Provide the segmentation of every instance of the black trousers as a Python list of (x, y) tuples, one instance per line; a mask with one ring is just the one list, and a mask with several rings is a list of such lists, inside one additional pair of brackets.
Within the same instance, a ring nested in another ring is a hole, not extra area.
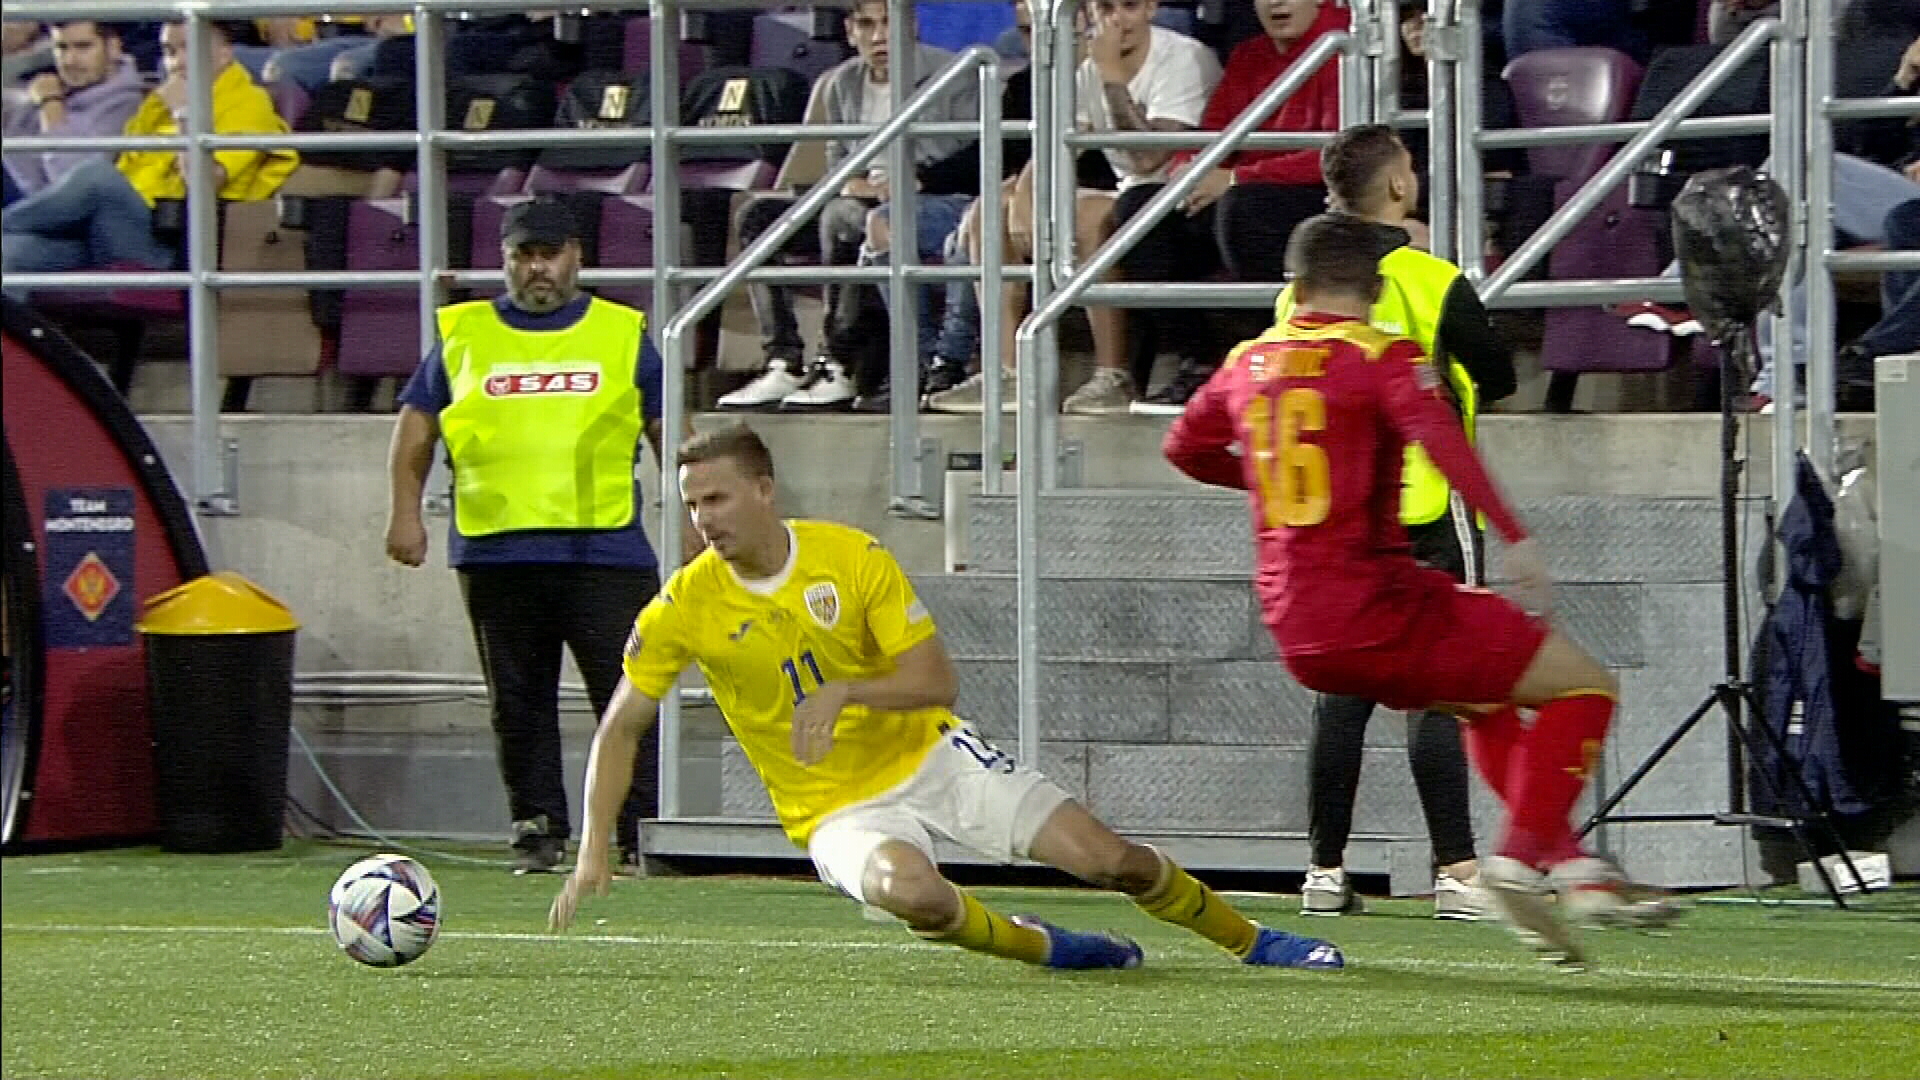
[[(1118, 262), (1119, 275), (1129, 282), (1203, 282), (1223, 270), (1233, 281), (1278, 282), (1285, 280), (1285, 251), (1294, 227), (1325, 209), (1326, 193), (1324, 187), (1250, 183), (1231, 186), (1218, 201), (1191, 217), (1177, 209), (1161, 220)], [(1130, 348), (1130, 366), (1137, 385), (1145, 387), (1158, 344), (1181, 351), (1189, 359), (1212, 367), (1219, 363), (1227, 349), (1270, 325), (1271, 309), (1225, 309), (1209, 322), (1200, 308), (1171, 309), (1136, 309), (1138, 316), (1129, 318), (1129, 341), (1140, 340), (1141, 348)], [(1116, 228), (1127, 221), (1164, 188), (1162, 184), (1141, 184), (1120, 193), (1113, 208)]]
[[(458, 574), (490, 696), (499, 767), (508, 793), (510, 819), (517, 823), (545, 817), (548, 835), (565, 839), (571, 834), (558, 710), (563, 648), (572, 651), (597, 717), (603, 715), (622, 674), (623, 651), (638, 613), (659, 588), (653, 569), (566, 564), (505, 564), (466, 567)], [(639, 821), (658, 813), (658, 727), (642, 740), (629, 793), (617, 825), (616, 840), (623, 848), (637, 845)]]
[[(1316, 698), (1309, 752), (1309, 836), (1314, 866), (1341, 867), (1350, 833), (1364, 751), (1365, 730), (1376, 703), (1360, 698), (1320, 695)], [(1435, 866), (1444, 866), (1476, 857), (1470, 810), (1468, 768), (1459, 718), (1449, 713), (1427, 712), (1408, 716), (1408, 760), (1432, 844)], [(1484, 539), (1458, 495), (1453, 496), (1449, 513), (1432, 523), (1408, 528), (1417, 559), (1464, 582), (1478, 584), (1483, 580)]]

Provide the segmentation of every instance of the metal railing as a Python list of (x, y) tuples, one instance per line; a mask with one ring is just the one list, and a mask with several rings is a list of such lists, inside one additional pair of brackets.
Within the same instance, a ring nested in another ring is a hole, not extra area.
[[(918, 115), (956, 89), (964, 76), (974, 72), (980, 94), (982, 191), (997, 192), (1001, 169), (1000, 140), (990, 137), (999, 119), (999, 56), (989, 48), (975, 46), (963, 52), (896, 107), (891, 119), (849, 154), (803, 197), (787, 209), (731, 266), (703, 287), (684, 307), (665, 319), (661, 343), (664, 357), (663, 422), (667, 431), (676, 434), (684, 428), (684, 373), (691, 355), (690, 331), (757, 267), (776, 256), (800, 227), (812, 223), (827, 202), (839, 196), (845, 185), (887, 148), (897, 151), (888, 171), (896, 195), (911, 188), (911, 171), (899, 157), (910, 149), (902, 138)], [(896, 223), (889, 276), (893, 295), (893, 390), (896, 406), (917, 382), (916, 326), (908, 296), (910, 264), (902, 258), (914, 248), (911, 212), (895, 201), (892, 220)], [(661, 729), (660, 809), (663, 817), (679, 817), (680, 720), (677, 700), (662, 702)], [(670, 457), (661, 461), (661, 490), (667, 493), (659, 556), (665, 573), (678, 564), (681, 516), (672, 493), (677, 490), (677, 469)], [(656, 281), (655, 313), (673, 308), (672, 281), (665, 275)], [(979, 272), (997, 288), (1002, 257), (996, 243)], [(896, 73), (892, 81), (897, 91), (910, 80)], [(917, 414), (918, 394), (905, 403)], [(901, 438), (896, 414), (895, 439)]]
[[(982, 369), (997, 374), (1003, 282), (1031, 281), (1034, 309), (1017, 334), (1019, 494), (1017, 512), (1019, 751), (1029, 761), (1037, 756), (1039, 695), (1038, 608), (1039, 499), (1058, 486), (1059, 319), (1075, 303), (1149, 307), (1266, 307), (1279, 283), (1107, 283), (1099, 279), (1215, 165), (1237, 149), (1296, 149), (1323, 146), (1332, 134), (1258, 132), (1262, 121), (1323, 63), (1342, 56), (1342, 116), (1430, 128), (1434, 251), (1459, 263), (1495, 308), (1595, 305), (1624, 300), (1681, 298), (1678, 279), (1517, 280), (1664, 139), (1769, 133), (1774, 143), (1776, 176), (1794, 198), (1797, 275), (1806, 281), (1810, 450), (1824, 464), (1832, 458), (1832, 272), (1920, 268), (1920, 254), (1833, 252), (1830, 173), (1807, 165), (1831, 158), (1831, 120), (1915, 115), (1913, 99), (1832, 100), (1833, 42), (1827, 33), (1833, 0), (1786, 0), (1780, 19), (1755, 23), (1653, 121), (1483, 132), (1479, 0), (1428, 0), (1428, 111), (1400, 110), (1397, 7), (1386, 0), (1352, 0), (1353, 28), (1321, 40), (1224, 132), (1077, 132), (1075, 126), (1078, 56), (1072, 25), (1082, 0), (1035, 0), (1033, 122), (1001, 123), (996, 57), (973, 49), (917, 89), (909, 19), (891, 21), (893, 119), (884, 125), (766, 125), (719, 129), (674, 126), (668, 107), (679, 98), (677, 34), (654, 33), (650, 46), (651, 126), (608, 130), (447, 131), (442, 77), (447, 14), (519, 11), (521, 0), (332, 0), (328, 9), (345, 15), (411, 9), (415, 21), (418, 132), (234, 135), (211, 133), (209, 6), (197, 0), (41, 0), (29, 8), (41, 20), (117, 17), (185, 19), (189, 40), (187, 132), (174, 137), (9, 138), (5, 151), (140, 149), (185, 152), (189, 179), (188, 270), (140, 275), (92, 272), (5, 275), (9, 288), (183, 288), (190, 296), (194, 496), (203, 514), (237, 513), (218, 412), (216, 290), (270, 287), (418, 289), (423, 351), (433, 343), (435, 311), (448, 288), (502, 283), (501, 271), (452, 270), (447, 252), (445, 154), (454, 149), (650, 145), (653, 171), (654, 257), (652, 267), (583, 269), (583, 285), (652, 285), (652, 321), (664, 330), (663, 413), (669, 433), (684, 431), (688, 332), (739, 284), (864, 283), (888, 286), (891, 302), (890, 506), (897, 514), (927, 515), (927, 448), (919, 437), (916, 284), (978, 279), (982, 306)], [(218, 270), (209, 153), (218, 149), (413, 149), (419, 174), (418, 271), (263, 273)], [(815, 140), (868, 139), (732, 264), (721, 268), (681, 266), (679, 146)], [(1584, 143), (1625, 143), (1600, 175), (1493, 275), (1485, 274), (1484, 150)], [(980, 136), (982, 189), (980, 266), (919, 266), (910, 149), (904, 136)], [(1077, 261), (1071, 241), (1076, 201), (1071, 157), (1093, 148), (1199, 148), (1194, 164), (1095, 252)], [(763, 263), (859, 169), (888, 151), (893, 242), (885, 267), (769, 267)], [(1001, 137), (1034, 138), (1034, 247), (1030, 266), (1005, 266), (999, 185)], [(1771, 115), (1690, 117), (1720, 79), (1769, 45), (1774, 78)], [(1798, 442), (1791, 343), (1795, 311), (1776, 315), (1775, 491), (1792, 491), (1792, 449)], [(980, 121), (934, 122), (917, 119), (933, 96), (956, 88), (968, 67), (979, 75)], [(981, 434), (984, 489), (999, 491), (1003, 433), (998, 378), (987, 377)], [(677, 696), (663, 705), (662, 812), (671, 819), (680, 811)], [(764, 7), (764, 0), (651, 0), (654, 25), (673, 26), (688, 8)], [(306, 13), (311, 0), (220, 0), (221, 17)], [(663, 569), (677, 561), (681, 516), (669, 496), (659, 531)], [(664, 461), (660, 478), (670, 494), (677, 478)]]
[[(1094, 283), (1198, 186), (1203, 177), (1237, 151), (1242, 142), (1328, 61), (1351, 53), (1356, 39), (1349, 33), (1330, 33), (1317, 40), (1192, 161), (1042, 302), (1036, 294), (1034, 311), (1022, 323), (1015, 338), (1019, 404), (1016, 423), (1017, 452), (1021, 480), (1016, 497), (1016, 593), (1019, 754), (1024, 761), (1038, 759), (1040, 705), (1038, 523), (1040, 493), (1051, 488), (1046, 472), (1054, 457), (1043, 447), (1043, 432), (1058, 426), (1044, 371), (1057, 367), (1057, 324), (1068, 308), (1094, 292)], [(1197, 285), (1158, 286), (1158, 296), (1195, 293)], [(1035, 251), (1036, 267), (1045, 261), (1041, 252)], [(1048, 347), (1041, 346), (1043, 332), (1049, 335)]]

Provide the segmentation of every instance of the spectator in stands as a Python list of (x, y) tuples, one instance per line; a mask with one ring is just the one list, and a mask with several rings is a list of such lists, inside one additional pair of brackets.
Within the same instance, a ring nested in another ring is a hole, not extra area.
[(1632, 0), (1510, 0), (1504, 9), (1503, 28), (1506, 55), (1510, 59), (1535, 50), (1587, 46), (1610, 48), (1629, 55), (1644, 66), (1649, 56), (1649, 41), (1634, 20)]
[[(1513, 392), (1516, 382), (1511, 350), (1493, 328), (1479, 296), (1457, 266), (1424, 252), (1427, 228), (1411, 216), (1420, 197), (1412, 156), (1390, 126), (1370, 124), (1347, 128), (1321, 153), (1332, 210), (1373, 223), (1381, 252), (1382, 297), (1372, 310), (1375, 325), (1416, 339), (1442, 372), (1471, 439), (1480, 408)], [(1302, 892), (1302, 913), (1328, 915), (1361, 910), (1343, 866), (1361, 770), (1366, 726), (1376, 706), (1364, 698), (1316, 695), (1308, 764), (1311, 864)], [(1477, 870), (1471, 821), (1467, 764), (1458, 717), (1443, 711), (1408, 714), (1408, 757), (1432, 844), (1436, 918), (1473, 919), (1479, 914), (1472, 889)], [(1483, 586), (1483, 541), (1474, 517), (1423, 455), (1411, 456), (1403, 470), (1400, 515), (1417, 559), (1471, 586)], [(1275, 313), (1282, 320), (1293, 311), (1291, 287), (1281, 295)]]
[(1748, 24), (1765, 17), (1778, 17), (1780, 10), (1779, 0), (1713, 0), (1708, 16), (1708, 42), (1719, 46), (1730, 42), (1742, 32)]
[[(515, 873), (547, 873), (561, 861), (570, 832), (557, 699), (564, 650), (571, 650), (597, 715), (604, 713), (620, 678), (623, 651), (636, 615), (658, 589), (657, 561), (642, 526), (645, 504), (635, 472), (642, 437), (661, 456), (661, 362), (639, 311), (580, 291), (581, 234), (563, 203), (544, 196), (514, 206), (504, 219), (501, 238), (508, 290), (504, 297), (443, 306), (438, 314), (439, 345), (426, 356), (403, 392), (390, 456), (391, 508), (385, 544), (389, 557), (409, 567), (422, 565), (429, 544), (420, 505), (436, 442), (444, 441), (456, 480), (447, 559), (458, 575), (489, 692), (499, 760), (511, 811)], [(616, 835), (624, 865), (638, 866), (638, 823), (657, 812), (657, 746), (641, 752)]]
[[(129, 151), (112, 163), (101, 157), (79, 163), (53, 184), (7, 207), (0, 219), (4, 224), (3, 263), (8, 272), (48, 272), (110, 266), (162, 269), (174, 265), (178, 254), (173, 245), (155, 234), (153, 208), (159, 200), (178, 200), (187, 197), (187, 171), (184, 154), (162, 151)], [(224, 134), (276, 134), (288, 131), (268, 95), (234, 59), (230, 46), (233, 24), (216, 20), (209, 25), (213, 80), (210, 90), (214, 131)], [(188, 107), (186, 24), (168, 23), (161, 34), (166, 79), (147, 96), (124, 130), (127, 135), (176, 135), (186, 127)], [(212, 154), (211, 172), (220, 200), (250, 201), (270, 198), (299, 162), (293, 151), (226, 150)]]
[(273, 49), (262, 64), (261, 82), (289, 81), (311, 94), (331, 80), (335, 62), (344, 54), (369, 47), (376, 43), (379, 29), (397, 24), (403, 26), (410, 22), (410, 17), (403, 15), (379, 15), (360, 17), (343, 17), (330, 20), (341, 31), (331, 36), (319, 36), (317, 20), (301, 20), (313, 25), (296, 36), (294, 40)]
[[(751, 293), (762, 333), (767, 368), (755, 380), (718, 400), (723, 409), (754, 409), (778, 406), (802, 409), (879, 408), (885, 400), (872, 371), (858, 388), (854, 377), (860, 339), (873, 337), (871, 327), (882, 314), (878, 292), (873, 286), (829, 285), (825, 336), (811, 365), (803, 365), (806, 348), (794, 312), (792, 287), (752, 286)], [(828, 124), (882, 124), (891, 116), (888, 4), (882, 0), (857, 0), (844, 24), (857, 55), (821, 75), (815, 92), (824, 94)], [(816, 235), (796, 234), (785, 251), (790, 257), (819, 257), (826, 266), (847, 266), (857, 262), (865, 238), (867, 213), (888, 198), (883, 164), (852, 180), (821, 212)], [(961, 136), (915, 138), (911, 143), (923, 213), (951, 213), (942, 237), (957, 224), (960, 212), (950, 201), (931, 198), (977, 188), (978, 165), (976, 140)], [(798, 199), (788, 192), (753, 197), (742, 210), (739, 224), (742, 245), (751, 245)], [(967, 85), (944, 98), (921, 116), (926, 122), (978, 120), (976, 93)], [(917, 88), (954, 59), (947, 51), (920, 44), (913, 61)], [(829, 170), (857, 147), (860, 139), (830, 140), (825, 151)], [(869, 401), (854, 401), (864, 391)]]
[[(6, 129), (6, 135), (107, 136), (121, 133), (147, 93), (131, 59), (122, 53), (117, 26), (111, 23), (75, 20), (52, 27), (56, 71), (36, 75), (24, 88), (32, 107), (14, 116)], [(6, 155), (5, 167), (23, 196), (42, 190), (84, 162), (107, 159), (107, 152), (65, 152)]]
[[(413, 31), (412, 17), (408, 15), (366, 16), (363, 22), (366, 35), (353, 40), (353, 45), (334, 56), (326, 72), (326, 81), (349, 81), (365, 77), (372, 71), (380, 44), (387, 39), (410, 36)], [(301, 77), (289, 69), (288, 76), (299, 81)]]
[[(1122, 277), (1135, 282), (1196, 281), (1210, 277), (1223, 266), (1236, 281), (1277, 282), (1285, 278), (1283, 255), (1292, 228), (1325, 208), (1317, 150), (1242, 150), (1202, 179), (1181, 208), (1161, 221), (1119, 262)], [(1321, 37), (1347, 25), (1347, 11), (1319, 0), (1256, 0), (1255, 9), (1264, 32), (1235, 48), (1202, 116), (1202, 130), (1222, 131)], [(1132, 405), (1132, 411), (1149, 414), (1176, 414), (1219, 363), (1228, 343), (1254, 332), (1237, 312), (1226, 336), (1210, 332), (1194, 309), (1171, 309), (1133, 319), (1129, 339), (1135, 380), (1143, 385), (1160, 345), (1180, 350), (1183, 364), (1173, 380)], [(1330, 132), (1339, 128), (1339, 64), (1329, 60), (1269, 118), (1261, 130), (1281, 132)], [(1141, 183), (1126, 190), (1115, 203), (1115, 227), (1124, 224), (1161, 190), (1161, 184)], [(1187, 169), (1195, 153), (1181, 150), (1172, 157), (1175, 175)]]
[[(1156, 0), (1097, 0), (1089, 5), (1095, 17), (1079, 41), (1082, 59), (1076, 73), (1077, 127), (1091, 131), (1183, 131), (1197, 129), (1221, 73), (1214, 52), (1192, 38), (1154, 24)], [(1081, 259), (1092, 253), (1111, 234), (1116, 192), (1100, 173), (1111, 173), (1120, 193), (1144, 184), (1165, 184), (1173, 150), (1111, 150), (1078, 165), (1078, 192), (1073, 239)], [(1062, 406), (1069, 413), (1096, 414), (1126, 411), (1136, 395), (1137, 383), (1127, 367), (1124, 313), (1118, 308), (1088, 306), (1097, 365), (1088, 382), (1067, 396)], [(1033, 170), (1029, 161), (1004, 197), (1007, 257), (1022, 263), (1032, 258)], [(1013, 402), (1014, 336), (1031, 293), (1024, 282), (1006, 288), (1000, 357), (1004, 402)], [(982, 373), (930, 400), (931, 407), (945, 412), (978, 412), (983, 398)]]
[[(1920, 239), (1909, 204), (1920, 199), (1920, 126), (1905, 127), (1906, 157), (1896, 160), (1896, 168), (1847, 153), (1836, 153), (1832, 160), (1832, 220), (1839, 245), (1880, 246), (1895, 250), (1920, 250)], [(1835, 358), (1839, 408), (1856, 409), (1870, 408), (1873, 379), (1872, 359), (1903, 350), (1915, 323), (1911, 305), (1920, 299), (1908, 296), (1912, 282), (1906, 275), (1894, 274), (1882, 278), (1883, 319), (1867, 333), (1841, 348)], [(1686, 338), (1702, 332), (1702, 325), (1684, 309), (1642, 301), (1616, 308), (1633, 325)], [(1750, 406), (1765, 411), (1774, 396), (1773, 362), (1775, 355), (1772, 319), (1761, 319), (1758, 332), (1762, 364), (1751, 390)], [(1889, 97), (1920, 93), (1920, 38), (1916, 38), (1905, 52), (1885, 92)], [(1806, 354), (1804, 315), (1793, 327), (1792, 355), (1798, 368), (1804, 369)], [(1679, 269), (1676, 262), (1665, 268), (1664, 276), (1678, 277)]]

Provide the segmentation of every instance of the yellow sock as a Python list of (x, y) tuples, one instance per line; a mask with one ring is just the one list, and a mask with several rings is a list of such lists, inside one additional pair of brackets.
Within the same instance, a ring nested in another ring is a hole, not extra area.
[(1155, 888), (1135, 898), (1136, 905), (1152, 916), (1195, 932), (1239, 957), (1245, 957), (1257, 940), (1258, 928), (1206, 886), (1170, 860), (1162, 856), (1162, 876)]
[(964, 890), (955, 888), (962, 906), (962, 914), (956, 925), (946, 931), (921, 933), (927, 939), (956, 945), (969, 950), (1039, 965), (1045, 964), (1051, 950), (1046, 935), (1038, 929), (1019, 925), (989, 909)]

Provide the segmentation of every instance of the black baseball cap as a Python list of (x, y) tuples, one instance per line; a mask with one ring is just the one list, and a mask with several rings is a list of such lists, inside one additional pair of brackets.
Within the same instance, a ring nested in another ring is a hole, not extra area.
[(513, 249), (529, 245), (558, 247), (570, 240), (578, 240), (580, 235), (572, 215), (564, 204), (552, 198), (543, 196), (519, 203), (508, 209), (503, 219), (501, 236), (503, 244)]

